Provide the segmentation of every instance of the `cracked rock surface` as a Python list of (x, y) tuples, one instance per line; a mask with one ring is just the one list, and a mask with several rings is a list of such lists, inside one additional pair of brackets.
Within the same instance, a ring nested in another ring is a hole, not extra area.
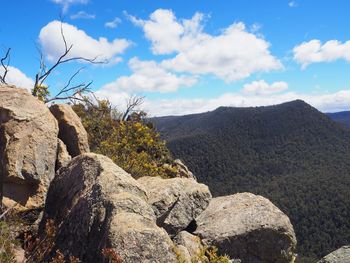
[(172, 236), (174, 236), (181, 231), (187, 228), (192, 221), (207, 207), (211, 198), (211, 194), (207, 186), (196, 182), (195, 180), (187, 178), (181, 178), (163, 179), (159, 177), (142, 177), (137, 180), (146, 190), (148, 197), (148, 203), (152, 206), (157, 218), (157, 225), (162, 227)]

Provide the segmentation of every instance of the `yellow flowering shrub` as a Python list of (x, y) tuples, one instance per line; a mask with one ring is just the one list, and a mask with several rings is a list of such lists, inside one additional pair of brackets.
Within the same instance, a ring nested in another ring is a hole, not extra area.
[(165, 178), (175, 172), (171, 166), (163, 164), (170, 163), (171, 159), (170, 153), (166, 147), (165, 143), (160, 137), (159, 133), (155, 131), (151, 123), (146, 121), (146, 114), (143, 112), (134, 112), (125, 120), (121, 120), (122, 114), (113, 108), (107, 100), (98, 101), (98, 105), (86, 104), (82, 104), (74, 105), (73, 108), (80, 117), (84, 126), (88, 133), (90, 146), (92, 151), (105, 155), (112, 159), (115, 163), (136, 178), (143, 176), (160, 176)]

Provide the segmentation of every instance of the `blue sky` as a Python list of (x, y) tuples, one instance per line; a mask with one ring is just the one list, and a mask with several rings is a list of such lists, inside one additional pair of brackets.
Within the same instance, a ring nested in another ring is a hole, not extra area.
[(76, 81), (93, 81), (93, 89), (99, 97), (108, 99), (121, 108), (130, 95), (141, 95), (146, 97), (143, 107), (152, 115), (182, 114), (212, 110), (219, 106), (252, 106), (269, 105), (300, 98), (323, 111), (350, 110), (350, 31), (348, 13), (350, 2), (345, 0), (320, 1), (302, 0), (269, 0), (215, 0), (188, 1), (178, 0), (127, 1), (121, 0), (37, 0), (33, 1), (13, 0), (2, 3), (3, 14), (0, 18), (0, 54), (4, 54), (7, 48), (11, 47), (11, 66), (8, 81), (29, 89), (39, 66), (39, 55), (37, 47), (41, 49), (49, 66), (62, 51), (63, 43), (60, 33), (60, 16), (63, 16), (63, 28), (68, 43), (73, 44), (72, 55), (107, 59), (109, 63), (102, 65), (90, 65), (82, 63), (71, 63), (58, 69), (47, 81), (53, 95), (65, 83), (71, 74), (81, 66), (86, 67)]

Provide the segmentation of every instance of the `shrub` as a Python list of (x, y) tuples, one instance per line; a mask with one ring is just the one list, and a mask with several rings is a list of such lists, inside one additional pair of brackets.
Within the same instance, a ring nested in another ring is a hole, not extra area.
[(193, 260), (192, 263), (229, 263), (231, 262), (229, 257), (226, 255), (220, 255), (218, 254), (218, 250), (217, 248), (212, 246), (213, 247), (204, 247), (200, 253), (197, 259)]
[(152, 124), (148, 121), (144, 112), (134, 112), (129, 115), (127, 119), (122, 118), (123, 114), (112, 107), (109, 101), (105, 100), (101, 100), (95, 105), (91, 103), (77, 104), (72, 107), (81, 119), (84, 126), (88, 133), (90, 147), (92, 151), (105, 155), (111, 158), (115, 163), (135, 177), (147, 176), (155, 176), (168, 177), (175, 172), (173, 167), (165, 164), (172, 162), (171, 155), (164, 142), (160, 137), (160, 133), (156, 132)]
[(18, 243), (14, 237), (13, 235), (13, 231), (11, 231), (11, 228), (7, 221), (0, 221), (0, 262), (5, 263), (15, 262), (15, 256), (14, 247), (19, 244)]

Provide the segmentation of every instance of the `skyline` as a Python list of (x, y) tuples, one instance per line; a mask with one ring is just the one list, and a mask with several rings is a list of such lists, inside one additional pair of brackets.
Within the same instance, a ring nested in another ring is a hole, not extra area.
[(350, 110), (350, 29), (345, 25), (350, 4), (345, 1), (324, 1), (316, 4), (311, 1), (225, 1), (205, 1), (190, 3), (183, 1), (153, 1), (149, 4), (144, 1), (48, 0), (39, 0), (32, 3), (16, 0), (2, 4), (6, 11), (0, 19), (0, 57), (11, 47), (11, 61), (8, 82), (27, 88), (33, 86), (33, 79), (39, 67), (39, 55), (36, 46), (42, 50), (48, 65), (60, 55), (64, 45), (60, 32), (61, 23), (67, 43), (73, 44), (71, 55), (108, 60), (108, 64), (94, 65), (79, 63), (69, 63), (59, 68), (47, 82), (54, 94), (80, 66), (86, 67), (76, 81), (93, 81), (93, 89), (99, 98), (109, 98), (113, 104), (122, 107), (127, 97), (134, 94), (146, 97), (142, 106), (151, 116), (178, 115), (208, 111), (221, 106), (262, 106), (276, 104), (300, 98), (323, 112)]

